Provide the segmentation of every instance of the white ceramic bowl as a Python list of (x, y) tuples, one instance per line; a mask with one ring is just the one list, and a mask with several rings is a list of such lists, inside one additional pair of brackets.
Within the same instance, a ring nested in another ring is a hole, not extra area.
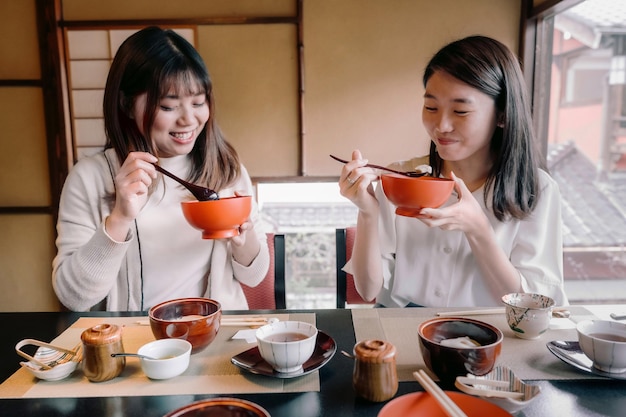
[(180, 375), (187, 369), (189, 365), (192, 346), (190, 342), (182, 339), (160, 339), (148, 343), (139, 348), (138, 354), (155, 358), (157, 359), (149, 359), (141, 358), (140, 361), (143, 372), (151, 379), (168, 379)]
[(621, 322), (600, 320), (586, 320), (577, 323), (577, 330), (580, 347), (587, 357), (593, 361), (593, 366), (605, 372), (614, 373), (621, 373), (626, 372), (626, 324)]
[(290, 373), (302, 371), (302, 366), (312, 355), (315, 348), (318, 331), (316, 327), (308, 323), (296, 321), (279, 321), (260, 327), (256, 332), (256, 337), (258, 344), (259, 351), (264, 360), (270, 364), (275, 371), (282, 373)]
[(514, 331), (516, 336), (523, 339), (537, 339), (548, 330), (552, 313), (552, 309), (555, 304), (553, 299), (544, 295), (528, 293), (512, 293), (501, 297), (505, 306), (507, 322), (510, 328)]

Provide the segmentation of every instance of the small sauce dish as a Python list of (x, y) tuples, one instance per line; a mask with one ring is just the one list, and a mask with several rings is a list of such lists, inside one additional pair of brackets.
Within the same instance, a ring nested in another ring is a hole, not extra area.
[[(36, 377), (43, 380), (54, 381), (64, 379), (74, 372), (81, 361), (83, 356), (82, 348), (81, 344), (77, 345), (73, 350), (67, 349), (36, 340), (32, 339), (24, 339), (16, 344), (15, 350), (19, 355), (28, 360), (28, 362), (20, 362), (20, 365), (29, 371)], [(29, 355), (22, 350), (23, 347), (30, 345), (39, 346), (33, 356)]]
[(142, 371), (151, 379), (168, 379), (182, 374), (189, 366), (192, 347), (191, 343), (185, 340), (179, 339), (160, 339), (147, 343), (139, 348), (138, 354), (142, 356), (140, 360)]

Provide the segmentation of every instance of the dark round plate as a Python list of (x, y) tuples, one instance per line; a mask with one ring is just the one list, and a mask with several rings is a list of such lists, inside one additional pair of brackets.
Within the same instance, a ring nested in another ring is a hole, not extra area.
[(584, 353), (580, 347), (578, 341), (564, 341), (556, 340), (547, 343), (547, 348), (558, 358), (564, 362), (581, 370), (594, 375), (615, 379), (626, 380), (626, 372), (622, 373), (611, 373), (600, 370), (594, 367), (592, 361)]

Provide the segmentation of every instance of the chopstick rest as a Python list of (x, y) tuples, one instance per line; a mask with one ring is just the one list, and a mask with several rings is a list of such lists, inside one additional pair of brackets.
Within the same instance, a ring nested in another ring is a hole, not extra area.
[[(455, 385), (458, 389), (466, 393), (473, 395), (489, 397), (510, 398), (519, 400), (523, 398), (524, 394), (521, 392), (510, 391), (511, 387), (511, 383), (508, 381), (502, 381), (490, 379), (482, 379), (460, 376), (456, 378)], [(488, 387), (499, 388), (504, 388), (504, 390), (495, 389), (491, 389)]]
[(413, 373), (415, 378), (429, 394), (433, 396), (440, 405), (448, 417), (468, 417), (460, 408), (428, 375), (424, 370), (421, 369)]

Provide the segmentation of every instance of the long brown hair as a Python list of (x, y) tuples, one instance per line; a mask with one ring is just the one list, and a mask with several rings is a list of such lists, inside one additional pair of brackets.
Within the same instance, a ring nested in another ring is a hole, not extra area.
[[(472, 36), (449, 43), (435, 54), (426, 67), (423, 77), (424, 88), (435, 71), (443, 71), (486, 94), (494, 99), (499, 120), (490, 143), (490, 150), (493, 161), (485, 186), (486, 191), (493, 185), (493, 212), (497, 219), (502, 221), (510, 217), (520, 219), (527, 217), (536, 206), (539, 194), (538, 171), (540, 167), (544, 168), (536, 148), (529, 102), (521, 68), (515, 55), (504, 45), (498, 41), (484, 36)], [(434, 175), (440, 175), (443, 161), (436, 151), (436, 146), (431, 141), (430, 152), (430, 161)], [(486, 205), (488, 192), (484, 196)]]
[[(236, 151), (225, 139), (215, 119), (215, 104), (211, 78), (201, 57), (192, 45), (172, 30), (166, 30), (152, 26), (138, 31), (123, 42), (116, 54), (111, 66), (106, 83), (103, 106), (106, 137), (107, 141), (105, 148), (114, 148), (121, 164), (131, 151), (143, 151), (157, 155), (157, 149), (150, 135), (150, 128), (154, 121), (160, 99), (168, 93), (170, 88), (181, 93), (189, 93), (198, 87), (205, 91), (210, 113), (208, 121), (199, 135), (193, 148), (189, 155), (192, 163), (189, 181), (203, 184), (215, 190), (222, 189), (232, 182), (240, 173), (240, 162)], [(147, 93), (142, 135), (131, 115), (132, 108), (136, 98), (143, 93)]]

